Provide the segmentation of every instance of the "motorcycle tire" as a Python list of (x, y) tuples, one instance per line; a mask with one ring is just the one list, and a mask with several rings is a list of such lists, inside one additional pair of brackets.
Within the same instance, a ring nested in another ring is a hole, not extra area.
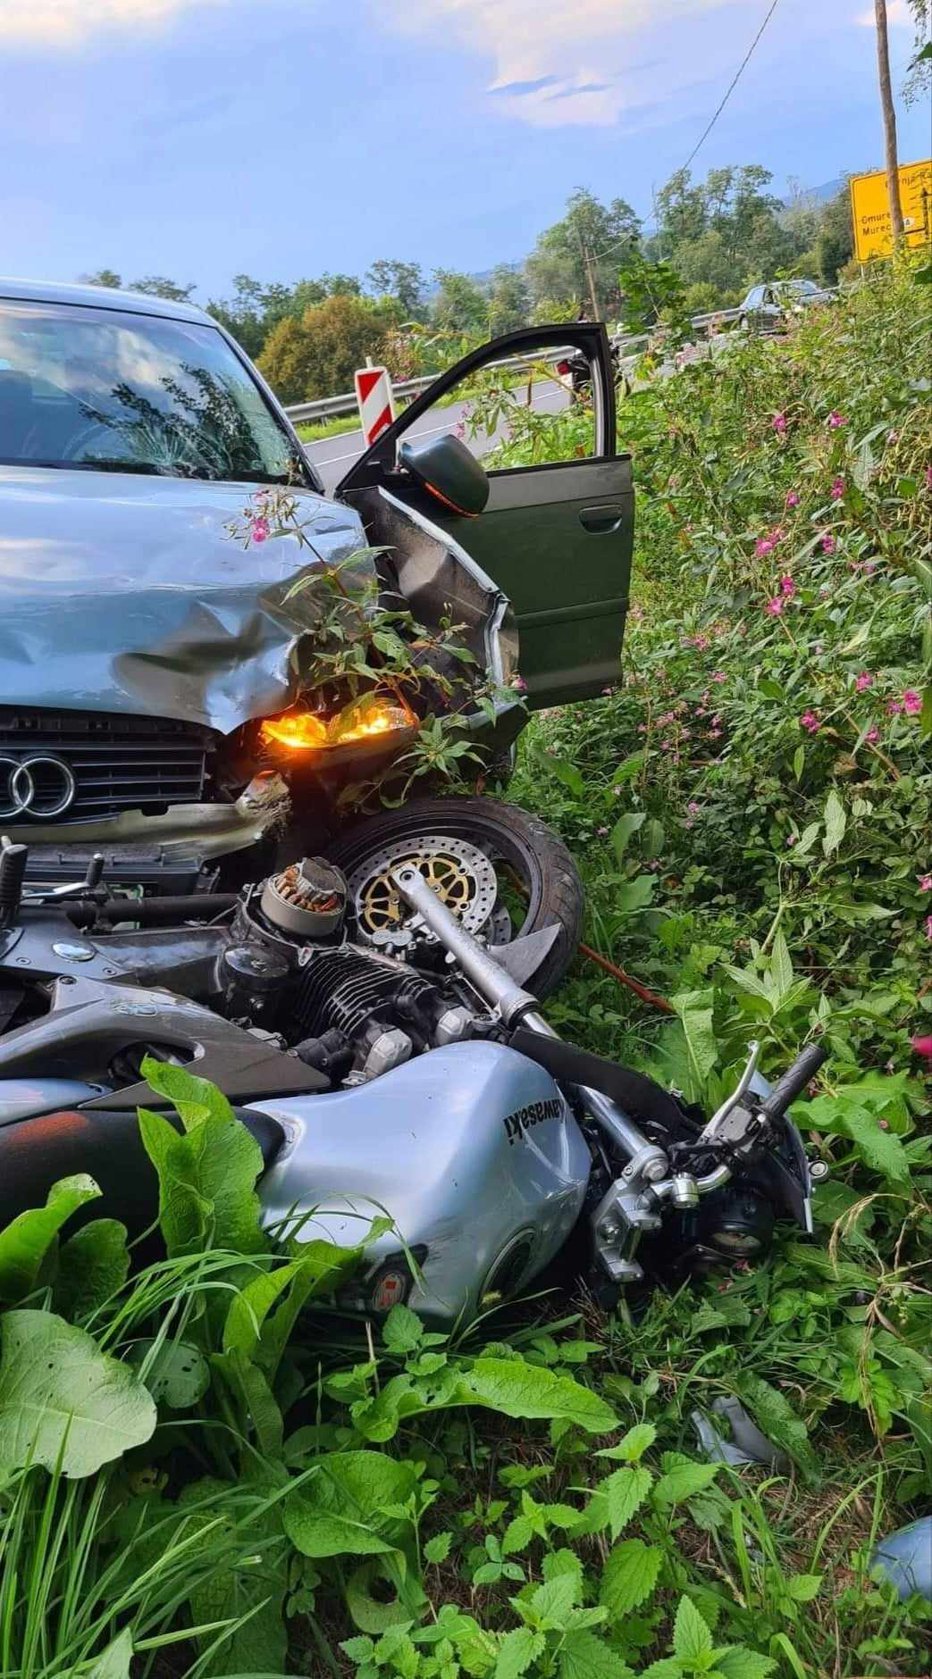
[(557, 925), (561, 933), (526, 985), (540, 999), (552, 992), (564, 977), (576, 953), (582, 929), (584, 894), (578, 871), (565, 845), (542, 821), (515, 806), (485, 797), (415, 797), (398, 810), (385, 810), (339, 833), (328, 848), (328, 856), (351, 880), (358, 877), (370, 860), (376, 863), (383, 854), (395, 852), (394, 863), (402, 861), (398, 848), (423, 836), (440, 835), (459, 839), (483, 854), (495, 870), (497, 914), (501, 893), (512, 885), (520, 903), (519, 913), (510, 919), (510, 931), (495, 934), (495, 943)]

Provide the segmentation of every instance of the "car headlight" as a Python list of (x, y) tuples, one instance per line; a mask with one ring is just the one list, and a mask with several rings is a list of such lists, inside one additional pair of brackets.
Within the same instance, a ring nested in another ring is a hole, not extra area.
[(412, 733), (416, 726), (416, 719), (404, 704), (396, 699), (374, 694), (368, 694), (351, 702), (330, 716), (307, 710), (296, 709), (264, 721), (260, 733), (264, 744), (285, 748), (288, 752), (323, 752), (355, 744), (390, 744), (390, 737), (395, 737), (395, 745)]

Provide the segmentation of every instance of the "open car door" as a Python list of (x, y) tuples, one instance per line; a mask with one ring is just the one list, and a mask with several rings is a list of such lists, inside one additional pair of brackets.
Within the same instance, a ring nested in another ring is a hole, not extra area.
[[(528, 703), (540, 708), (594, 696), (617, 679), (629, 588), (634, 512), (630, 455), (617, 455), (611, 349), (604, 325), (582, 323), (526, 328), (501, 336), (469, 354), (429, 386), (350, 469), (335, 493), (358, 508), (374, 545), (397, 533), (397, 518), (387, 516), (400, 503), (445, 533), (451, 546), (465, 552), (512, 602), (521, 644), (518, 669), (528, 686)], [(468, 448), (487, 466), (488, 492), (484, 508), (478, 515), (445, 497), (404, 464), (428, 438), (466, 433)], [(519, 381), (522, 389), (506, 399), (505, 423), (491, 422), (491, 428), (474, 433), (462, 406), (440, 405), (443, 398), (474, 395), (476, 375), (507, 358), (541, 359), (532, 374), (514, 367), (496, 369), (501, 386)], [(496, 451), (506, 445), (510, 457), (522, 446), (509, 434), (507, 401), (545, 413), (573, 408), (551, 451), (557, 458), (540, 462), (540, 434), (515, 423), (515, 436), (527, 437), (534, 465), (496, 465)], [(560, 362), (581, 354), (590, 367), (589, 392), (575, 406), (568, 373), (559, 373)]]

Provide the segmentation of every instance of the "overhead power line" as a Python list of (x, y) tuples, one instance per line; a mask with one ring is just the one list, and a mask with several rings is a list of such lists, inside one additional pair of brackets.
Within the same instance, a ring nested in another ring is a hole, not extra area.
[[(683, 172), (689, 169), (696, 156), (710, 134), (739, 81), (779, 4), (779, 0), (771, 0), (769, 7), (746, 53), (713, 115), (683, 167)], [(590, 260), (598, 260), (627, 241), (630, 236), (626, 233), (602, 249), (588, 254)]]
[(780, 0), (773, 0), (748, 50), (740, 64), (722, 99), (683, 167), (683, 172), (687, 171), (713, 129), (750, 60), (768, 25)]

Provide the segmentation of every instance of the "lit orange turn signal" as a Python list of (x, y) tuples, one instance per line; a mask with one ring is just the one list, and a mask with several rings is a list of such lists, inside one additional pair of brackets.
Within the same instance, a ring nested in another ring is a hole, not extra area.
[(369, 695), (349, 704), (333, 717), (327, 719), (310, 712), (293, 712), (263, 722), (261, 730), (262, 740), (295, 751), (320, 751), (410, 730), (414, 725), (414, 718), (403, 704), (374, 695)]

